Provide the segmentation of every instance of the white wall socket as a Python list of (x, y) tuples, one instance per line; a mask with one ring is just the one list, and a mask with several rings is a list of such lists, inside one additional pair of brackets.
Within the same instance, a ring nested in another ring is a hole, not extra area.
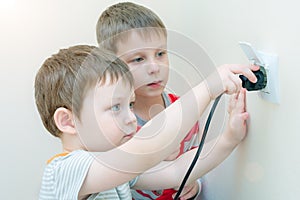
[(239, 42), (240, 45), (250, 62), (265, 67), (267, 75), (267, 83), (266, 87), (258, 92), (259, 96), (263, 99), (270, 102), (278, 104), (280, 103), (279, 92), (279, 88), (278, 67), (278, 56), (273, 54), (266, 53), (261, 51), (257, 51), (253, 48), (251, 44), (246, 42)]
[(278, 104), (280, 103), (279, 92), (279, 87), (278, 68), (278, 57), (277, 55), (269, 54), (259, 51), (258, 50), (258, 54), (265, 64), (265, 67), (267, 75), (267, 84), (265, 88), (263, 89), (258, 93), (261, 98), (267, 101)]

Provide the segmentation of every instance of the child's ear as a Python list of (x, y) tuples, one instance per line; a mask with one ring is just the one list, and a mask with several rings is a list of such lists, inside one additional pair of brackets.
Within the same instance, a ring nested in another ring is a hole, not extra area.
[(68, 109), (61, 107), (57, 109), (56, 110), (54, 114), (54, 120), (57, 127), (60, 131), (64, 133), (75, 134), (76, 132), (73, 116), (72, 112)]

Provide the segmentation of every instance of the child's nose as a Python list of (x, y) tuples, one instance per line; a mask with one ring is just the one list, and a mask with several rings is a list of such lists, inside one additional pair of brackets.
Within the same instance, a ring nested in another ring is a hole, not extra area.
[(160, 72), (160, 67), (159, 63), (155, 62), (151, 62), (148, 67), (148, 73), (151, 74), (156, 74), (156, 73)]
[(129, 125), (130, 124), (136, 123), (137, 121), (135, 114), (130, 110), (129, 112), (128, 110), (128, 113), (125, 119), (125, 124)]

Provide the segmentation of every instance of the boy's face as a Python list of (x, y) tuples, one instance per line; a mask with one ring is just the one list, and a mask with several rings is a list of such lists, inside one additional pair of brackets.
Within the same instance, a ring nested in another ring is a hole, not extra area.
[(165, 36), (163, 35), (154, 34), (147, 38), (143, 37), (136, 31), (132, 31), (124, 41), (120, 41), (117, 45), (117, 56), (127, 63), (134, 77), (135, 85), (135, 95), (140, 96), (151, 97), (160, 96), (163, 91), (168, 80), (169, 66), (169, 62), (167, 52), (167, 41)]
[(134, 93), (132, 88), (121, 80), (116, 83), (110, 84), (108, 79), (103, 85), (97, 84), (94, 89), (91, 89), (87, 94), (83, 102), (80, 118), (76, 123), (76, 127), (84, 149), (91, 151), (99, 151), (101, 152), (109, 150), (126, 142), (131, 139), (136, 132), (137, 125), (136, 122), (136, 118), (133, 112)]

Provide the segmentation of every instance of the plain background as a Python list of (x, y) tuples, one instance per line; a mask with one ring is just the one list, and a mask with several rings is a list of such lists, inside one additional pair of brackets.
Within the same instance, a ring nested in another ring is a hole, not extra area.
[[(260, 99), (256, 93), (248, 93), (248, 107), (251, 117), (248, 137), (229, 158), (205, 177), (205, 199), (239, 200), (266, 199), (278, 200), (287, 199), (299, 199), (300, 193), (298, 181), (300, 177), (299, 117), (300, 108), (299, 103), (299, 75), (300, 17), (298, 0), (228, 0), (224, 1), (210, 0), (198, 1), (186, 0), (144, 1), (134, 1), (153, 9), (162, 19), (168, 28), (179, 32), (202, 46), (216, 65), (227, 63), (237, 63), (248, 64), (247, 59), (238, 45), (238, 41), (246, 41), (251, 43), (258, 49), (266, 52), (278, 54), (279, 58), (279, 88), (281, 101), (279, 105), (273, 104)], [(37, 199), (43, 170), (46, 160), (61, 150), (59, 141), (48, 134), (43, 127), (38, 115), (34, 102), (33, 86), (35, 74), (44, 60), (60, 48), (67, 47), (77, 44), (87, 44), (96, 45), (95, 26), (101, 12), (108, 6), (118, 1), (100, 0), (79, 1), (73, 0), (46, 0), (42, 1), (34, 0), (0, 0), (0, 25), (1, 29), (0, 46), (1, 57), (0, 61), (1, 115), (0, 119), (1, 127), (1, 178), (0, 182), (1, 194), (1, 199)], [(186, 76), (193, 77), (193, 73)]]

